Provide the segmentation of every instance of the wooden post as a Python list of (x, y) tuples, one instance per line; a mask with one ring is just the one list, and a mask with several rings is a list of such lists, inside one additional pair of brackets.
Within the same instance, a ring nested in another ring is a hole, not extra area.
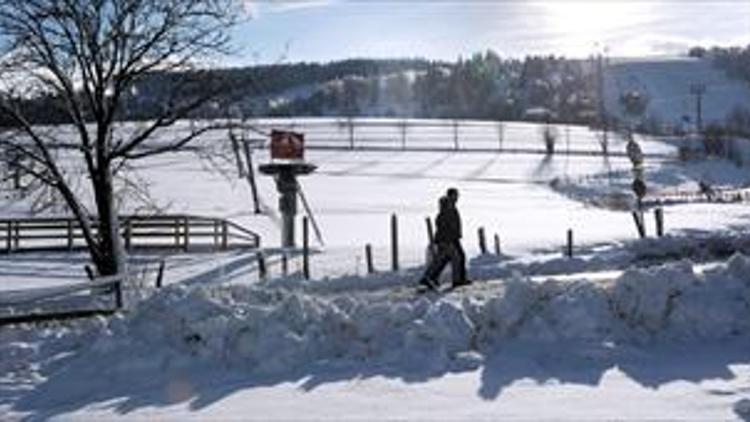
[(454, 133), (454, 150), (458, 150), (459, 148), (458, 132), (459, 128), (459, 124), (457, 120), (454, 120), (453, 125)]
[(288, 256), (286, 252), (287, 251), (282, 251), (281, 258), (282, 275), (285, 277), (288, 275)]
[(573, 257), (573, 231), (574, 230), (570, 229), (567, 232), (567, 242), (566, 255), (569, 259)]
[(495, 254), (499, 256), (501, 255), (501, 249), (500, 238), (498, 234), (495, 234), (494, 237)]
[(370, 244), (367, 244), (365, 247), (366, 262), (368, 275), (369, 274), (373, 274), (374, 273), (374, 269), (372, 252), (372, 248)]
[(502, 149), (504, 133), (503, 123), (502, 122), (498, 122), (498, 150), (502, 152)]
[(115, 302), (116, 309), (121, 309), (123, 306), (122, 284), (122, 279), (121, 279), (117, 281), (116, 280), (114, 288)]
[(156, 288), (162, 288), (164, 270), (165, 268), (165, 260), (161, 260), (159, 265), (156, 282)]
[(485, 236), (485, 232), (483, 227), (478, 228), (478, 233), (479, 245), (480, 253), (483, 255), (487, 253), (487, 249)]
[(633, 211), (632, 214), (635, 223), (639, 234), (640, 238), (645, 238), (646, 236), (645, 226), (643, 220), (643, 216), (642, 212), (638, 211)]
[(398, 223), (396, 214), (392, 214), (391, 219), (391, 249), (392, 267), (392, 271), (399, 271), (398, 242)]
[(130, 219), (127, 219), (125, 225), (125, 249), (129, 252), (131, 248), (132, 234), (132, 223)]
[(6, 224), (6, 252), (9, 253), (12, 251), (12, 223), (13, 222), (9, 221)]
[(306, 280), (310, 279), (309, 254), (309, 222), (308, 217), (303, 217), (303, 274)]
[(405, 150), (406, 148), (406, 139), (407, 125), (405, 121), (401, 123), (401, 138), (402, 150)]
[(73, 249), (73, 241), (74, 243), (73, 234), (73, 221), (74, 220), (71, 219), (67, 220), (67, 248), (69, 251)]
[(20, 247), (20, 223), (19, 221), (15, 221), (14, 226), (14, 249), (19, 249)]
[(256, 257), (258, 268), (259, 279), (263, 281), (265, 281), (267, 276), (267, 274), (264, 255), (261, 251), (257, 251), (259, 252), (256, 252)]
[(190, 236), (189, 219), (188, 217), (184, 217), (183, 221), (184, 227), (184, 240), (183, 249), (186, 253), (188, 251), (190, 242)]
[(223, 220), (222, 219), (221, 225), (221, 229), (222, 233), (221, 234), (222, 238), (221, 243), (222, 250), (226, 250), (228, 247), (228, 225), (227, 221)]
[(174, 231), (175, 249), (179, 249), (180, 245), (180, 228), (179, 219), (175, 216), (174, 223)]
[(214, 251), (219, 249), (219, 221), (217, 220), (213, 220), (212, 229), (213, 229), (212, 234)]
[(354, 126), (353, 119), (350, 117), (348, 121), (349, 136), (350, 148), (352, 151), (355, 147), (354, 138)]
[(663, 237), (664, 233), (664, 219), (663, 208), (656, 208), (654, 212), (655, 216), (656, 224), (657, 237)]

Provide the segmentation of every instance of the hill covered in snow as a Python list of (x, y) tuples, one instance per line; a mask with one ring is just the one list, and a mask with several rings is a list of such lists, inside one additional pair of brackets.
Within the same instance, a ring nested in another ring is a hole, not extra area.
[[(697, 91), (703, 89), (702, 100), (702, 118), (704, 127), (712, 123), (723, 124), (728, 116), (738, 108), (743, 108), (750, 114), (750, 84), (743, 80), (730, 78), (725, 71), (719, 68), (708, 58), (675, 57), (671, 58), (627, 59), (613, 59), (606, 68), (604, 82), (605, 107), (608, 113), (620, 120), (638, 123), (650, 121), (654, 124), (663, 124), (684, 129), (695, 128), (697, 108), (696, 101)], [(636, 113), (629, 112), (625, 101), (629, 94), (634, 101), (642, 101), (642, 109), (635, 105)]]

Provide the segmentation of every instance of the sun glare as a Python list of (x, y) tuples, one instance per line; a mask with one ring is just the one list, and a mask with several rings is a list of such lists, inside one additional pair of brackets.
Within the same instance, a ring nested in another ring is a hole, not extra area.
[(572, 55), (586, 55), (592, 53), (597, 48), (603, 48), (607, 43), (607, 39), (611, 38), (616, 33), (621, 36), (623, 32), (636, 31), (637, 25), (648, 21), (650, 4), (645, 2), (619, 2), (611, 1), (589, 2), (574, 2), (563, 1), (540, 3), (547, 26), (563, 50), (561, 53)]

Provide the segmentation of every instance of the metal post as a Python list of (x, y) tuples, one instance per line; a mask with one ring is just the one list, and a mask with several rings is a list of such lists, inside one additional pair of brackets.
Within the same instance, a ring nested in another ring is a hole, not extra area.
[(365, 247), (366, 262), (368, 275), (369, 274), (373, 274), (374, 273), (374, 269), (372, 252), (372, 248), (370, 244), (367, 244)]
[(306, 279), (310, 279), (309, 254), (309, 221), (307, 217), (303, 217), (303, 274)]
[(286, 251), (282, 251), (281, 256), (281, 260), (282, 274), (284, 277), (288, 276), (288, 257)]
[(498, 234), (495, 234), (494, 236), (494, 240), (495, 254), (499, 256), (501, 255), (501, 249), (500, 238)]
[(486, 241), (485, 236), (485, 232), (483, 227), (478, 228), (478, 233), (479, 245), (480, 253), (483, 255), (487, 253)]
[(396, 214), (392, 214), (391, 219), (391, 236), (392, 258), (392, 271), (399, 271), (398, 252), (398, 225), (397, 218)]

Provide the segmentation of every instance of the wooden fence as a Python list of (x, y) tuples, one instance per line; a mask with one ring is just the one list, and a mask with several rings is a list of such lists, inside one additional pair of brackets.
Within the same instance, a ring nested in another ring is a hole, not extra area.
[[(225, 250), (231, 248), (257, 248), (261, 245), (259, 235), (235, 223), (224, 219), (187, 215), (159, 215), (157, 216), (120, 216), (120, 226), (125, 248), (129, 250), (146, 249), (207, 250)], [(77, 221), (72, 218), (23, 218), (21, 219), (0, 219), (0, 252), (10, 253), (20, 251), (68, 251), (82, 249), (86, 247), (82, 231)], [(93, 221), (94, 236), (98, 227), (97, 221)]]

